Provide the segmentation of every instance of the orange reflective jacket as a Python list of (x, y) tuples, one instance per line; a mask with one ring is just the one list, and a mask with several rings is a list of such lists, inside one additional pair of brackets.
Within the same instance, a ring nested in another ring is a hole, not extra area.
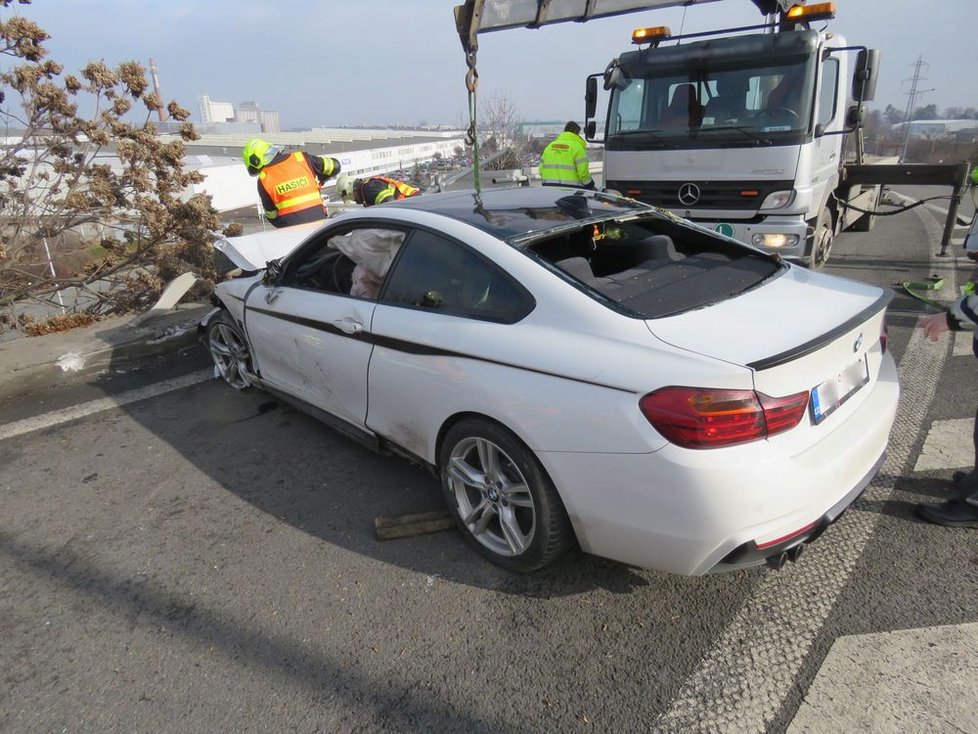
[(319, 183), (314, 172), (306, 161), (302, 152), (295, 152), (286, 159), (273, 165), (265, 167), (259, 174), (259, 180), (274, 204), (278, 218), (314, 207), (323, 207), (323, 202)]
[(377, 176), (373, 178), (386, 182), (389, 188), (383, 190), (377, 195), (374, 203), (379, 204), (392, 198), (396, 200), (407, 198), (419, 193), (420, 189), (414, 187), (407, 183), (394, 179), (381, 176)]

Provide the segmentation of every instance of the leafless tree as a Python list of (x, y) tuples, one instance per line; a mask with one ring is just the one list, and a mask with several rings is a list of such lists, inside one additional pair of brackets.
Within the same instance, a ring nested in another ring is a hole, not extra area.
[(508, 170), (522, 167), (528, 151), (528, 140), (519, 128), (522, 118), (511, 98), (503, 92), (496, 92), (481, 102), (479, 111), (480, 119), (480, 132), (483, 143), (483, 149), (488, 156), (499, 154), (484, 167), (489, 170)]
[[(0, 19), (0, 54), (12, 60), (0, 74), (0, 121), (6, 139), (0, 148), (0, 328), (16, 328), (35, 332), (67, 327), (113, 313), (125, 313), (152, 302), (169, 279), (191, 268), (202, 276), (212, 275), (210, 244), (219, 222), (208, 195), (188, 195), (190, 185), (202, 181), (201, 173), (183, 170), (184, 141), (198, 138), (187, 111), (175, 102), (165, 104), (149, 87), (143, 66), (128, 60), (113, 68), (102, 61), (91, 61), (77, 75), (63, 73), (63, 66), (48, 58), (44, 44), (50, 37), (40, 26), (19, 14)], [(24, 312), (45, 305), (57, 305), (65, 315), (44, 327)], [(160, 136), (150, 118), (162, 109), (167, 120), (181, 122), (178, 135)], [(91, 114), (80, 115), (78, 102), (84, 99)], [(0, 10), (7, 9), (14, 0), (0, 0)], [(74, 295), (67, 304), (60, 296), (64, 291)]]

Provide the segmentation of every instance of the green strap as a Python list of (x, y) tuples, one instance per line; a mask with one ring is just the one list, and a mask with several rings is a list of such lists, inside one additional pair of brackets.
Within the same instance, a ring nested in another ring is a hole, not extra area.
[(927, 280), (921, 281), (903, 281), (901, 285), (906, 292), (912, 297), (926, 304), (943, 311), (946, 310), (946, 305), (928, 298), (917, 292), (928, 290), (933, 291), (940, 290), (944, 284), (944, 278), (937, 275), (932, 275)]

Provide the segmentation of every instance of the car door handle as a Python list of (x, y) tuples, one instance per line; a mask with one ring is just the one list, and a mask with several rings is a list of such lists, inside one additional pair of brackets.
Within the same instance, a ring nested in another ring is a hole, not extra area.
[(363, 330), (363, 325), (359, 322), (348, 318), (335, 320), (332, 322), (339, 330), (346, 334), (351, 335), (359, 333)]

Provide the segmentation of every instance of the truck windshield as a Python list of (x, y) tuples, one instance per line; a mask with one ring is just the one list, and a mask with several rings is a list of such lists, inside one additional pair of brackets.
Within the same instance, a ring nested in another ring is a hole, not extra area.
[(607, 136), (609, 147), (642, 149), (696, 147), (747, 147), (794, 144), (809, 131), (814, 87), (814, 70), (810, 56), (795, 56), (773, 63), (770, 58), (759, 63), (731, 64), (728, 59), (721, 65), (699, 64), (692, 68), (656, 68), (650, 65), (642, 75), (626, 74), (613, 91), (610, 105)]

